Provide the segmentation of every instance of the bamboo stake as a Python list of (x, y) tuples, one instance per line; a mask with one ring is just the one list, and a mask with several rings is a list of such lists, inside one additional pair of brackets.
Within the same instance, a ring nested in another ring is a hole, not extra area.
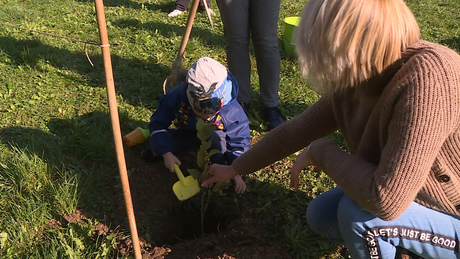
[(95, 0), (95, 4), (97, 20), (101, 42), (101, 47), (105, 72), (105, 76), (107, 89), (109, 109), (117, 156), (119, 170), (128, 217), (133, 244), (134, 253), (136, 259), (141, 259), (141, 254), (139, 241), (133, 207), (130, 190), (128, 177), (123, 148), (121, 131), (120, 127), (116, 97), (113, 76), (108, 38), (106, 24), (103, 2), (102, 0)]
[(206, 13), (210, 21), (211, 27), (211, 28), (213, 27), (213, 23), (211, 15), (211, 12), (209, 8), (206, 0), (202, 0), (205, 7)]

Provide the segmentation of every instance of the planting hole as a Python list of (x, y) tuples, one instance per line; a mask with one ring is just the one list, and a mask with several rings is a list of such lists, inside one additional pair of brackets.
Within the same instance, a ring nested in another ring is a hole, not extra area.
[(226, 230), (229, 224), (238, 217), (236, 208), (232, 208), (232, 206), (228, 204), (223, 204), (227, 201), (220, 199), (218, 199), (223, 197), (212, 198), (204, 216), (204, 223), (202, 229), (201, 222), (201, 211), (200, 213), (201, 204), (200, 195), (196, 196), (193, 201), (186, 201), (171, 209), (171, 218), (175, 223), (173, 228), (167, 227), (169, 234), (165, 236), (165, 240), (160, 241), (160, 243), (166, 243), (172, 245), (188, 240), (200, 237), (203, 233), (205, 235), (218, 233)]

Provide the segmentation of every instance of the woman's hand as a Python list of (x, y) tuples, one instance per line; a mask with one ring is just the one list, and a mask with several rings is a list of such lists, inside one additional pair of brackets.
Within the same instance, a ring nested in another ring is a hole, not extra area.
[(299, 181), (299, 174), (301, 170), (308, 166), (313, 165), (310, 161), (309, 154), (309, 150), (310, 146), (308, 146), (303, 152), (296, 157), (296, 160), (294, 164), (291, 169), (290, 187), (296, 189), (298, 189)]
[(175, 171), (175, 167), (174, 166), (176, 163), (179, 167), (181, 164), (181, 163), (179, 159), (172, 153), (170, 152), (168, 152), (162, 155), (164, 160), (164, 164), (167, 169), (172, 173), (176, 172)]
[(225, 183), (229, 181), (231, 179), (238, 175), (231, 165), (230, 165), (211, 164), (213, 165), (210, 165), (206, 174), (208, 178), (206, 179), (202, 182), (202, 186), (208, 188), (212, 187), (215, 183)]
[(246, 185), (241, 176), (239, 174), (232, 179), (235, 181), (235, 191), (238, 195), (239, 194), (243, 193), (246, 189)]

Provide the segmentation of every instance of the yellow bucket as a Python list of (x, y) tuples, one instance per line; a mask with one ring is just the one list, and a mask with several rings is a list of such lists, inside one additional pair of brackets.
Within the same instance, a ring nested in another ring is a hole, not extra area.
[(295, 35), (295, 30), (298, 25), (300, 21), (300, 17), (295, 16), (297, 17), (287, 17), (283, 20), (284, 22), (284, 30), (283, 43), (285, 52), (289, 55), (293, 55), (295, 52), (295, 40), (296, 42)]
[(148, 129), (144, 129), (140, 127), (138, 127), (129, 133), (123, 136), (123, 139), (125, 143), (128, 147), (131, 147), (141, 143), (145, 142), (149, 136), (149, 131)]

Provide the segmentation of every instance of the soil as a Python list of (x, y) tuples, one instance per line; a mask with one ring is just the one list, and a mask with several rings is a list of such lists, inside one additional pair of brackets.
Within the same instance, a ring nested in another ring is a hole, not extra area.
[[(174, 173), (170, 173), (163, 165), (163, 161), (147, 162), (136, 152), (128, 151), (125, 155), (129, 176), (130, 187), (141, 250), (143, 258), (217, 258), (221, 259), (248, 258), (291, 258), (282, 243), (266, 238), (269, 233), (258, 219), (245, 214), (247, 210), (244, 206), (249, 206), (246, 195), (235, 195), (234, 187), (230, 186), (223, 191), (223, 195), (213, 194), (206, 212), (203, 229), (201, 228), (200, 211), (201, 193), (185, 201), (179, 201), (172, 190), (172, 186), (178, 179)], [(124, 197), (120, 185), (114, 184), (110, 195), (116, 199), (114, 207), (104, 223), (98, 223), (96, 230), (99, 235), (115, 234), (117, 228), (125, 231), (124, 235), (118, 233), (118, 254), (134, 257), (131, 239), (125, 237), (129, 230), (129, 223), (127, 216)], [(85, 219), (84, 213), (80, 210), (72, 214), (63, 216), (60, 220), (51, 221), (49, 225), (58, 225)], [(187, 176), (187, 168), (196, 168), (195, 163), (196, 156), (192, 154), (184, 154), (178, 157), (182, 161), (181, 169)]]

